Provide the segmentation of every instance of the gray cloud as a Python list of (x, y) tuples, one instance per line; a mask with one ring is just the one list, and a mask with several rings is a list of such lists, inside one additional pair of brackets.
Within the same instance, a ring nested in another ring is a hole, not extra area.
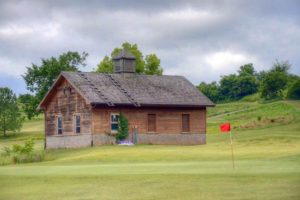
[[(106, 55), (110, 54), (111, 50), (125, 41), (136, 43), (145, 54), (155, 52), (161, 59), (166, 74), (180, 74), (184, 75), (196, 84), (202, 81), (208, 81), (217, 80), (221, 74), (234, 73), (241, 64), (253, 62), (256, 68), (260, 70), (269, 68), (275, 59), (288, 60), (293, 65), (292, 72), (300, 74), (298, 54), (300, 47), (300, 2), (292, 1), (0, 1), (0, 86), (8, 85), (19, 91), (25, 90), (24, 83), (20, 80), (20, 76), (32, 62), (39, 63), (40, 58), (54, 56), (69, 50), (89, 53), (88, 62), (89, 67), (82, 70), (91, 70)], [(15, 79), (15, 81), (7, 81), (7, 76), (11, 80)]]

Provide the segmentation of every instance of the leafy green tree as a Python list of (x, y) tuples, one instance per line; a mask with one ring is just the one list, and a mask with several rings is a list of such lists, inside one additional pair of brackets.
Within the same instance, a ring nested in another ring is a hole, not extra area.
[(265, 99), (272, 99), (280, 97), (282, 97), (282, 93), (286, 86), (287, 81), (287, 77), (284, 73), (278, 72), (270, 72), (268, 73), (267, 73), (261, 83), (261, 88), (260, 86), (261, 93), (261, 97)]
[(231, 75), (223, 76), (221, 77), (220, 84), (220, 93), (225, 101), (229, 101), (238, 100), (239, 98), (238, 96), (240, 92), (239, 84), (239, 80), (238, 76), (234, 74), (229, 74)]
[(2, 135), (6, 136), (7, 131), (14, 131), (14, 132), (20, 129), (22, 125), (23, 119), (20, 112), (17, 104), (17, 100), (16, 96), (10, 88), (4, 87), (5, 88), (0, 88), (0, 131), (4, 134)]
[(290, 63), (287, 61), (281, 61), (281, 62), (277, 60), (276, 60), (272, 67), (271, 71), (277, 72), (281, 72), (287, 74), (288, 74), (289, 71), (291, 67)]
[(273, 65), (272, 69), (269, 71), (263, 74), (260, 86), (260, 91), (261, 97), (265, 99), (269, 99), (282, 98), (283, 96), (283, 91), (286, 89), (288, 81), (288, 70), (290, 69), (290, 65), (287, 61), (283, 62), (280, 62), (276, 61)]
[(39, 103), (39, 101), (34, 95), (28, 94), (23, 94), (19, 95), (18, 99), (20, 103), (22, 109), (28, 119), (32, 119), (36, 114), (37, 113), (36, 109), (36, 105), (40, 104)]
[(120, 113), (119, 116), (119, 125), (118, 132), (116, 136), (116, 139), (119, 141), (121, 141), (127, 138), (128, 136), (128, 121), (126, 117), (125, 117), (123, 113)]
[(199, 90), (211, 100), (214, 102), (218, 102), (222, 100), (222, 97), (221, 99), (220, 94), (219, 87), (216, 82), (214, 82), (207, 84), (205, 82), (201, 82), (197, 87)]
[(299, 101), (300, 97), (300, 78), (299, 78), (293, 82), (288, 88), (287, 97), (289, 99), (296, 99), (294, 100), (298, 99)]
[(238, 71), (238, 75), (235, 74), (231, 74), (226, 76), (222, 76), (220, 82), (220, 94), (225, 101), (231, 101), (238, 100), (248, 95), (256, 93), (258, 89), (258, 82), (253, 64), (250, 63), (239, 67), (241, 68)]
[(162, 75), (163, 71), (163, 70), (160, 66), (160, 59), (154, 54), (150, 54), (146, 56), (145, 61), (145, 74), (152, 75)]
[(252, 63), (248, 63), (250, 64), (246, 64), (242, 66), (240, 66), (240, 69), (238, 71), (238, 75), (241, 76), (255, 76), (256, 73)]
[(103, 59), (97, 66), (96, 72), (105, 73), (112, 73), (113, 71), (113, 64), (112, 57), (116, 55), (123, 49), (127, 50), (133, 54), (135, 56), (136, 60), (136, 73), (143, 74), (153, 74), (162, 75), (163, 71), (163, 70), (160, 66), (160, 59), (154, 54), (150, 54), (145, 57), (145, 60), (143, 54), (139, 49), (137, 44), (131, 44), (127, 42), (124, 42), (120, 48), (118, 47), (113, 50), (111, 54), (111, 57), (105, 56)]
[(257, 80), (255, 76), (245, 75), (247, 76), (239, 76), (238, 78), (238, 82), (239, 88), (237, 96), (239, 100), (245, 96), (253, 94), (257, 92), (258, 90), (258, 84)]
[[(23, 77), (27, 85), (28, 90), (34, 93), (35, 98), (30, 102), (31, 106), (36, 108), (51, 86), (58, 76), (62, 71), (78, 71), (80, 66), (85, 66), (85, 61), (88, 54), (84, 52), (81, 55), (77, 52), (72, 52), (68, 51), (70, 52), (64, 53), (57, 58), (53, 57), (46, 59), (42, 59), (42, 64), (40, 65), (32, 64), (32, 67), (27, 67), (27, 71)], [(34, 115), (38, 114), (37, 111)]]
[(240, 66), (238, 73), (239, 94), (237, 94), (238, 98), (242, 98), (245, 96), (256, 93), (258, 90), (258, 82), (256, 72), (254, 68), (252, 63), (251, 63)]
[(97, 66), (96, 72), (103, 73), (112, 73), (113, 71), (113, 62), (111, 58), (107, 56), (104, 57), (104, 58)]

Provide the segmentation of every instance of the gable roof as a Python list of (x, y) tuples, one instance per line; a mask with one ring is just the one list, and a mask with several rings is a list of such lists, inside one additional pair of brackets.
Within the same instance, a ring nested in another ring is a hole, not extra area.
[[(88, 103), (92, 105), (104, 105), (113, 106), (124, 105), (140, 107), (141, 106), (166, 106), (189, 107), (199, 107), (214, 106), (214, 103), (211, 101), (204, 95), (193, 85), (185, 78), (181, 76), (157, 75), (142, 75), (133, 73), (119, 74), (104, 74), (93, 72), (62, 72), (59, 77), (63, 77), (73, 85)], [(39, 108), (41, 108), (50, 92), (50, 90), (40, 104)]]

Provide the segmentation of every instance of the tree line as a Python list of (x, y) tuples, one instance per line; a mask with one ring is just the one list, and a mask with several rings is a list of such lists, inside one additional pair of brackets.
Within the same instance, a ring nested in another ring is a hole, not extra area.
[[(26, 68), (26, 72), (22, 76), (30, 93), (22, 94), (17, 97), (10, 88), (0, 88), (0, 131), (5, 135), (7, 131), (16, 131), (20, 128), (24, 119), (24, 114), (29, 119), (33, 118), (41, 112), (37, 110), (38, 105), (46, 94), (58, 76), (63, 71), (78, 71), (86, 66), (86, 59), (88, 55), (86, 52), (81, 53), (69, 51), (58, 56), (45, 59), (41, 59), (41, 64), (33, 64)], [(241, 66), (236, 74), (225, 75), (217, 82), (206, 83), (202, 81), (197, 87), (198, 89), (216, 103), (240, 100), (246, 96), (253, 94), (259, 94), (262, 99), (281, 99), (285, 98), (292, 99), (300, 99), (300, 77), (289, 73), (291, 65), (287, 62), (282, 62), (276, 61), (270, 70), (257, 72), (251, 63)], [(144, 56), (139, 49), (137, 44), (132, 44), (125, 42), (120, 47), (114, 48), (110, 55), (103, 58), (94, 70), (95, 72), (104, 73), (109, 73), (113, 72), (113, 64), (112, 57), (117, 54), (123, 49), (130, 51), (136, 58), (136, 73), (152, 75), (163, 75), (163, 69), (160, 64), (160, 59), (154, 53)]]
[(240, 67), (236, 74), (223, 75), (217, 83), (216, 81), (209, 83), (201, 82), (197, 87), (200, 91), (212, 100), (213, 102), (218, 103), (234, 101), (240, 100), (249, 95), (257, 94), (261, 100), (286, 99), (300, 99), (300, 77), (296, 75), (289, 73), (291, 66), (288, 61), (281, 61), (276, 60), (273, 64), (270, 70), (263, 71), (257, 72), (254, 67), (252, 63), (247, 64), (240, 66)]

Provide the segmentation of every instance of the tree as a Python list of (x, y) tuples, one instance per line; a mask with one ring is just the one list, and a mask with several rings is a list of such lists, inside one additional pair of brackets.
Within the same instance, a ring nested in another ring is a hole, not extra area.
[(160, 59), (154, 54), (150, 54), (146, 56), (145, 61), (145, 74), (152, 75), (162, 75), (163, 71), (163, 70), (160, 66)]
[[(27, 71), (23, 77), (27, 85), (28, 90), (34, 93), (35, 98), (31, 99), (30, 103), (32, 107), (36, 108), (51, 86), (61, 72), (62, 71), (78, 71), (80, 66), (85, 66), (85, 61), (88, 54), (84, 52), (81, 55), (77, 52), (72, 52), (68, 51), (70, 52), (64, 53), (57, 58), (52, 57), (48, 59), (42, 59), (42, 63), (40, 66), (33, 63), (31, 67), (27, 67)], [(36, 111), (34, 115), (38, 114)]]
[(128, 134), (128, 121), (126, 117), (125, 117), (123, 113), (120, 113), (119, 116), (119, 125), (118, 132), (116, 136), (116, 139), (119, 141), (121, 141), (127, 138)]
[(280, 62), (276, 61), (270, 71), (264, 73), (264, 74), (261, 81), (260, 88), (261, 97), (265, 99), (272, 99), (276, 98), (283, 97), (283, 91), (286, 89), (288, 81), (288, 70), (290, 69), (290, 65), (287, 61), (283, 62)]
[(118, 54), (122, 49), (128, 50), (130, 52), (135, 56), (136, 60), (136, 73), (143, 74), (153, 74), (162, 75), (163, 70), (160, 66), (160, 59), (154, 54), (148, 54), (144, 60), (143, 54), (139, 49), (137, 44), (131, 44), (127, 42), (124, 42), (120, 48), (118, 47), (113, 50), (110, 57), (106, 56), (103, 59), (97, 66), (96, 72), (105, 73), (112, 73), (113, 71), (113, 62), (112, 58)]
[(238, 100), (248, 95), (256, 93), (258, 89), (258, 81), (256, 77), (256, 73), (252, 63), (240, 66), (240, 68), (238, 71), (238, 75), (234, 74), (231, 74), (226, 76), (222, 76), (220, 82), (220, 94), (223, 98), (225, 101), (229, 101)]
[(300, 78), (299, 78), (292, 83), (294, 84), (292, 84), (288, 87), (287, 98), (290, 99), (300, 99)]
[(256, 73), (252, 63), (248, 63), (250, 64), (246, 64), (242, 66), (240, 66), (240, 69), (238, 71), (239, 76), (255, 76)]
[(234, 74), (229, 74), (231, 75), (223, 76), (221, 77), (220, 84), (220, 94), (226, 102), (227, 101), (238, 100), (239, 98), (240, 89), (239, 84), (239, 80), (238, 76)]
[(238, 82), (240, 90), (239, 89), (239, 94), (237, 95), (239, 98), (243, 98), (245, 96), (256, 93), (258, 89), (258, 82), (255, 69), (254, 68), (252, 63), (251, 63), (240, 66), (240, 68), (238, 72)]
[(275, 63), (274, 63), (272, 68), (271, 71), (281, 72), (287, 74), (291, 67), (290, 63), (287, 61), (281, 61), (281, 62), (277, 60), (276, 59)]
[(113, 71), (113, 63), (112, 59), (107, 56), (104, 57), (104, 58), (97, 66), (96, 72), (103, 73), (112, 73)]
[(23, 111), (26, 115), (28, 119), (32, 119), (36, 114), (37, 113), (36, 109), (36, 105), (40, 104), (39, 103), (39, 101), (34, 95), (28, 94), (21, 94), (18, 99), (20, 103), (21, 107)]
[(238, 99), (240, 99), (244, 97), (245, 96), (253, 94), (257, 92), (258, 88), (258, 84), (257, 80), (255, 76), (246, 75), (244, 76), (239, 76), (238, 79), (239, 91), (237, 95)]
[(222, 100), (222, 97), (221, 99), (220, 94), (219, 87), (216, 82), (214, 82), (207, 84), (205, 82), (201, 82), (197, 87), (199, 90), (211, 100), (214, 102), (218, 102)]
[(16, 131), (20, 129), (22, 125), (23, 119), (20, 112), (17, 104), (17, 100), (16, 96), (10, 88), (4, 87), (5, 88), (0, 88), (0, 131), (4, 134), (2, 135), (6, 136), (7, 131)]

